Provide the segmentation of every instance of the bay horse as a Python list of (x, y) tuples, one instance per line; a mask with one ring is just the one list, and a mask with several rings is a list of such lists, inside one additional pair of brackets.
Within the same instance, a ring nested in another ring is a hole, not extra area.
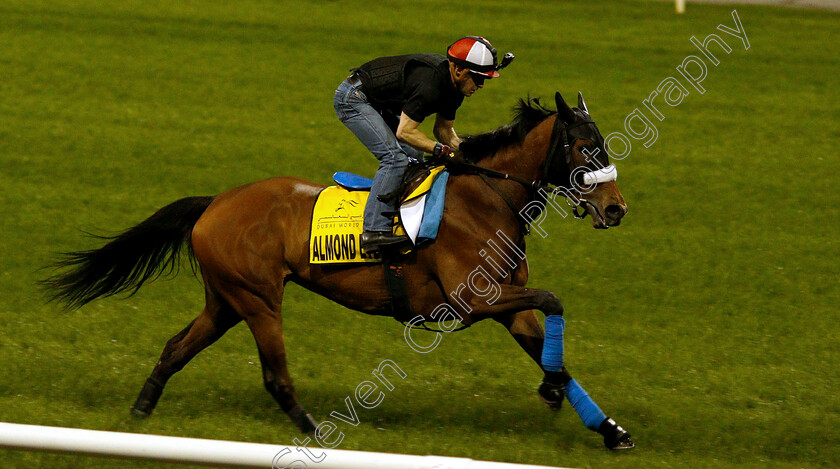
[[(150, 416), (168, 380), (195, 356), (244, 319), (257, 343), (265, 387), (301, 431), (313, 434), (317, 425), (298, 401), (286, 363), (281, 308), (285, 283), (292, 281), (343, 306), (367, 314), (400, 317), (393, 311), (381, 264), (337, 266), (310, 263), (308, 233), (316, 197), (325, 186), (296, 178), (280, 177), (240, 186), (215, 196), (183, 198), (163, 208), (141, 223), (112, 238), (100, 249), (67, 253), (55, 266), (68, 269), (41, 282), (72, 309), (98, 298), (124, 292), (134, 293), (146, 282), (178, 269), (183, 247), (203, 279), (206, 301), (203, 312), (166, 343), (159, 360), (132, 407), (134, 415)], [(436, 241), (413, 250), (403, 258), (403, 276), (412, 311), (422, 320), (433, 321), (437, 305), (459, 303), (469, 314), (457, 315), (464, 327), (489, 318), (502, 324), (538, 366), (544, 363), (544, 330), (535, 310), (561, 320), (564, 306), (553, 292), (525, 287), (529, 274), (526, 258), (513, 256), (517, 248), (524, 254), (527, 225), (520, 213), (533, 215), (534, 202), (545, 204), (557, 193), (548, 193), (549, 184), (565, 188), (580, 170), (609, 164), (604, 142), (579, 93), (577, 109), (571, 107), (556, 93), (557, 112), (543, 107), (537, 99), (520, 100), (515, 121), (492, 132), (464, 138), (462, 165), (448, 180), (443, 216)], [(633, 447), (630, 435), (593, 405), (580, 410), (578, 403), (590, 398), (581, 389), (573, 400), (569, 386), (574, 382), (562, 362), (553, 371), (543, 366), (545, 376), (538, 390), (545, 403), (556, 411), (566, 396), (589, 428), (602, 434), (606, 446), (614, 450)], [(628, 208), (614, 180), (591, 184), (588, 191), (572, 197), (575, 215), (590, 215), (595, 229), (619, 225)], [(462, 286), (472, 270), (488, 259), (482, 245), (501, 231), (515, 246), (499, 246), (514, 263), (499, 262), (485, 270), (500, 287), (494, 302)]]

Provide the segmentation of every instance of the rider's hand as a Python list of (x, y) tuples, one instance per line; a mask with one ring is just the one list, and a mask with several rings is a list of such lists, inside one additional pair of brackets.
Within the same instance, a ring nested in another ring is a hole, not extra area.
[(451, 150), (449, 146), (441, 143), (436, 143), (433, 151), (432, 152), (432, 156), (427, 160), (434, 162), (446, 161), (449, 157)]

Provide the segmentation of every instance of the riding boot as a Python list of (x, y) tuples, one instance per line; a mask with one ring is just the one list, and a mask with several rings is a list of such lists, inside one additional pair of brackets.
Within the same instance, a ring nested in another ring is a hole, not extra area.
[(368, 253), (376, 252), (379, 251), (381, 246), (389, 246), (403, 243), (406, 239), (406, 236), (398, 235), (388, 232), (365, 231), (360, 238), (360, 245), (361, 249)]

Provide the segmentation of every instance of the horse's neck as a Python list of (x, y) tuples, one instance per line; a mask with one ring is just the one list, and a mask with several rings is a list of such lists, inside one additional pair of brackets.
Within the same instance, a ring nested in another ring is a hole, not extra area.
[[(494, 155), (477, 162), (478, 165), (500, 172), (508, 174), (528, 183), (535, 181), (542, 177), (543, 169), (549, 146), (554, 119), (549, 118), (530, 131), (521, 145), (512, 145), (501, 149)], [(501, 180), (497, 183), (491, 184), (497, 192), (500, 190), (505, 193), (504, 197), (508, 205), (512, 204), (518, 214), (533, 198), (533, 192), (523, 184), (514, 180)], [(497, 189), (497, 184), (501, 184), (501, 188)], [(515, 212), (514, 216), (518, 216)]]
[(534, 181), (541, 177), (549, 146), (554, 119), (548, 118), (533, 129), (526, 137), (521, 145), (514, 145), (501, 149), (493, 156), (480, 161), (479, 165), (498, 171), (506, 173), (528, 181)]

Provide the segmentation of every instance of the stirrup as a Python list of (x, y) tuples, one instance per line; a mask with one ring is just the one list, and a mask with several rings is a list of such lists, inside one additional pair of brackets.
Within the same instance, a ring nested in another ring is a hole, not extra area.
[(381, 247), (392, 246), (402, 244), (409, 238), (403, 235), (396, 235), (385, 232), (364, 232), (360, 238), (360, 248), (366, 252), (370, 253), (379, 251)]

